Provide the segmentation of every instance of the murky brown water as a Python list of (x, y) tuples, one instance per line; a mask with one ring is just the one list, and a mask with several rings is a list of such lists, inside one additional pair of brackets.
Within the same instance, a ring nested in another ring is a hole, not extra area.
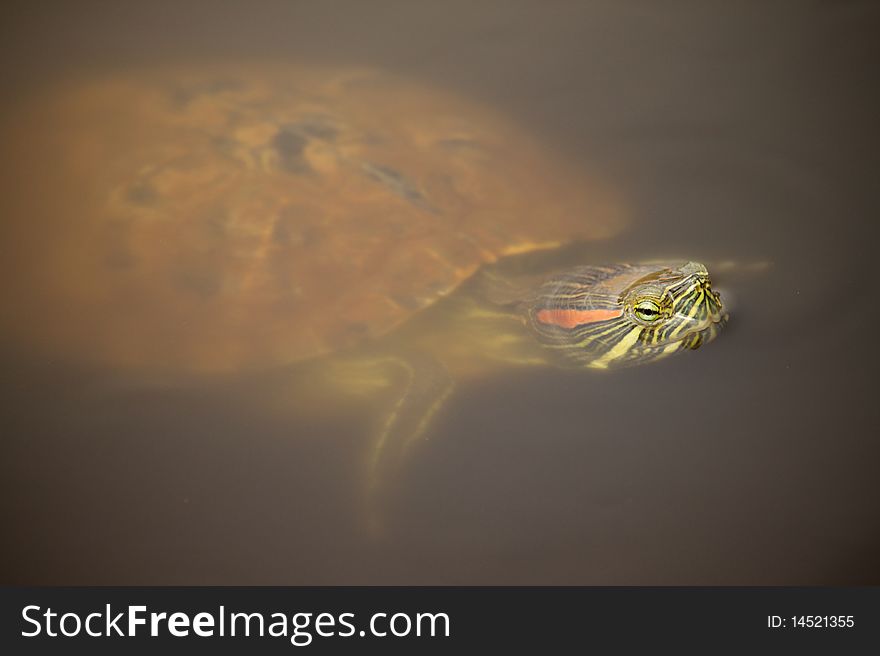
[[(45, 198), (4, 205), (0, 252), (7, 296), (0, 311), (2, 374), (0, 381), (0, 520), (5, 528), (1, 580), (7, 583), (422, 583), (681, 584), (880, 583), (880, 493), (873, 351), (877, 145), (875, 76), (879, 11), (869, 3), (775, 3), (771, 9), (725, 3), (639, 3), (442, 3), (153, 3), (142, 7), (96, 2), (47, 9), (19, 8), (2, 27), (3, 121), (8, 126), (19, 100), (67, 81), (224, 58), (385, 70), (508, 116), (552, 155), (602, 175), (625, 205), (631, 226), (615, 240), (594, 247), (605, 261), (663, 257), (773, 263), (762, 273), (735, 271), (715, 276), (734, 301), (730, 325), (714, 344), (649, 366), (611, 372), (516, 368), (461, 383), (384, 490), (381, 538), (364, 531), (364, 464), (376, 423), (387, 404), (340, 400), (330, 416), (283, 409), (291, 385), (287, 369), (269, 368), (207, 382), (114, 367), (102, 353), (38, 348), (47, 325), (83, 326), (75, 305), (41, 308), (21, 290), (46, 288), (40, 243), (90, 245), (74, 224), (37, 223)], [(3, 163), (3, 197), (20, 197), (46, 153), (30, 154), (17, 137), (15, 161)]]

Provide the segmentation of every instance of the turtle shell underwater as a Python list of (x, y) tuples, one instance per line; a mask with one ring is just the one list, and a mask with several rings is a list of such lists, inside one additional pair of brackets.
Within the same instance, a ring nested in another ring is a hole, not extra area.
[(43, 349), (128, 370), (186, 376), (313, 362), (345, 386), (373, 370), (376, 380), (395, 378), (401, 386), (375, 443), (371, 468), (391, 442), (402, 444), (421, 432), (456, 380), (513, 363), (605, 368), (651, 361), (711, 341), (726, 316), (704, 266), (693, 262), (607, 265), (590, 261), (561, 271), (504, 265), (528, 253), (611, 237), (625, 226), (623, 207), (611, 190), (585, 171), (548, 150), (506, 118), (478, 104), (377, 71), (307, 68), (256, 63), (155, 69), (73, 81), (39, 96), (6, 123), (12, 129), (5, 141), (23, 162), (4, 201), (18, 231), (15, 285), (4, 275), (17, 311), (8, 327)]

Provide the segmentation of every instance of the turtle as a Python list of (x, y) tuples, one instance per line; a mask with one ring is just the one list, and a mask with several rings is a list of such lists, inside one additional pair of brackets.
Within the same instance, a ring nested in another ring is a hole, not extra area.
[(644, 363), (708, 343), (719, 333), (727, 316), (705, 266), (697, 262), (561, 263), (572, 244), (596, 243), (621, 233), (629, 221), (626, 206), (611, 184), (545, 145), (504, 114), (476, 101), (381, 70), (297, 65), (266, 61), (160, 66), (74, 79), (42, 93), (17, 115), (6, 140), (13, 152), (27, 153), (7, 212), (28, 216), (33, 233), (20, 235), (17, 279), (29, 282), (11, 290), (20, 335), (43, 348), (127, 371), (198, 377), (284, 366), (310, 371), (299, 391), (305, 399), (318, 378), (341, 387), (396, 387), (395, 398), (375, 435), (367, 468), (374, 487), (391, 444), (401, 449), (424, 432), (456, 381), (512, 363), (600, 369)]

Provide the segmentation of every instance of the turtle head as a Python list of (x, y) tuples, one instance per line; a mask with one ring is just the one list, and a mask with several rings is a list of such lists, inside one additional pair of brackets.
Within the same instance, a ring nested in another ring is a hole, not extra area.
[(714, 339), (728, 319), (719, 293), (712, 289), (709, 273), (704, 265), (693, 261), (681, 265), (661, 266), (639, 279), (622, 291), (619, 300), (624, 316), (634, 328), (640, 327), (638, 352), (652, 359), (683, 349), (694, 349)]
[(536, 304), (530, 308), (531, 324), (541, 342), (550, 346), (570, 363), (597, 368), (632, 365), (655, 360), (683, 350), (695, 349), (715, 338), (728, 320), (719, 292), (713, 291), (707, 267), (695, 262), (685, 263), (625, 264), (602, 267), (580, 267), (556, 277), (543, 286)]

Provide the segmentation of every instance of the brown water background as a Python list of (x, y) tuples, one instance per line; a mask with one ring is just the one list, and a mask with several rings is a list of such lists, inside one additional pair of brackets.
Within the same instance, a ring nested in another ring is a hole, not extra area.
[[(333, 422), (292, 421), (255, 412), (275, 374), (215, 386), (156, 389), (34, 355), (7, 338), (0, 345), (0, 507), (2, 583), (442, 584), (880, 584), (880, 499), (877, 388), (877, 76), (880, 5), (866, 2), (435, 2), (157, 2), (146, 3), (78, 2), (7, 5), (0, 33), (2, 96), (12, 100), (44, 83), (104, 67), (174, 62), (176, 58), (249, 55), (308, 63), (366, 64), (394, 71), (503, 109), (554, 149), (604, 172), (632, 208), (634, 227), (608, 247), (609, 260), (673, 254), (694, 259), (773, 262), (761, 275), (732, 275), (726, 285), (736, 301), (731, 325), (713, 345), (660, 363), (605, 375), (525, 368), (461, 388), (436, 419), (428, 441), (413, 451), (387, 510), (388, 533), (378, 542), (360, 531), (358, 485), (368, 412), (342, 410)], [(10, 262), (16, 246), (7, 237), (0, 253)]]

